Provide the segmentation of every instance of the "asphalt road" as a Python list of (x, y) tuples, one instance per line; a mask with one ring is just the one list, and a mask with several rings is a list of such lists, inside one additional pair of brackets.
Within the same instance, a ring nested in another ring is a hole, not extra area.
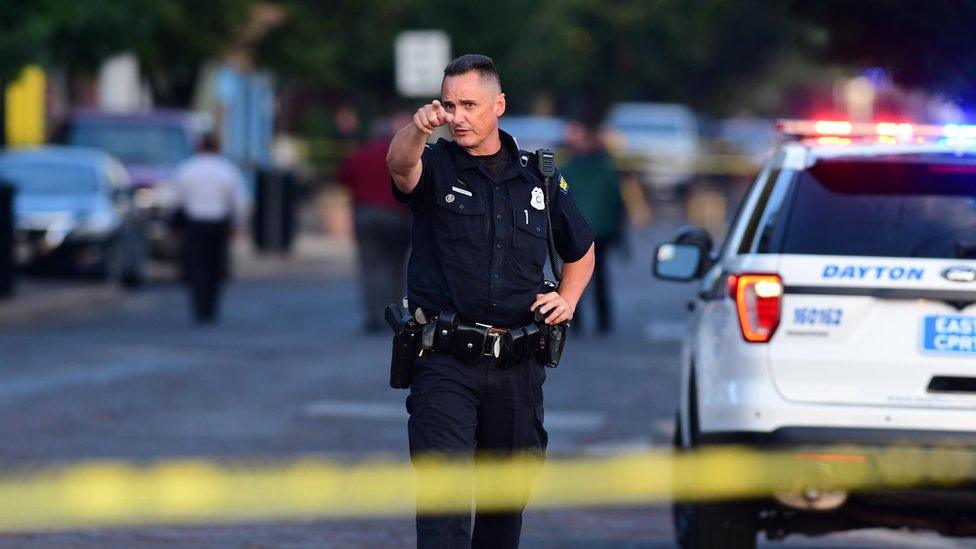
[[(353, 458), (384, 456), (407, 459), (404, 393), (387, 388), (388, 337), (362, 335), (351, 255), (341, 246), (323, 254), (312, 243), (297, 260), (251, 258), (238, 264), (238, 279), (228, 288), (221, 324), (207, 328), (192, 325), (183, 289), (171, 283), (157, 283), (109, 308), (0, 331), (0, 462), (10, 465), (37, 464), (96, 458), (151, 460), (169, 457), (208, 457), (227, 461), (319, 455)], [(617, 329), (612, 335), (574, 334), (559, 370), (550, 371), (545, 390), (551, 454), (601, 453), (669, 444), (676, 401), (677, 353), (691, 287), (653, 282), (648, 275), (652, 245), (668, 236), (680, 221), (676, 217), (630, 235), (628, 253), (615, 256), (613, 266)], [(389, 547), (413, 545), (412, 520), (389, 519), (98, 530), (0, 536), (0, 547)], [(669, 513), (665, 505), (608, 509), (528, 510), (522, 539), (525, 547), (672, 547)], [(795, 536), (787, 539), (789, 545), (889, 547), (956, 547), (960, 544), (931, 535), (871, 531), (813, 540)]]

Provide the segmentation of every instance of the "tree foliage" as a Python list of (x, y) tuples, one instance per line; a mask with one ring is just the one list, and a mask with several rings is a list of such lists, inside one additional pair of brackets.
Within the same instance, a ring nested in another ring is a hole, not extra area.
[(893, 80), (908, 87), (927, 89), (972, 104), (976, 97), (976, 0), (904, 0), (897, 2), (858, 0), (839, 2), (808, 2), (793, 0), (789, 11), (792, 17), (818, 26), (823, 39), (807, 49), (821, 60), (862, 67), (877, 67), (886, 70)]
[(22, 67), (30, 63), (62, 68), (71, 76), (91, 75), (108, 56), (125, 51), (136, 52), (158, 98), (166, 102), (184, 102), (189, 96), (189, 89), (202, 61), (214, 55), (231, 40), (237, 28), (248, 15), (252, 0), (210, 0), (203, 2), (184, 0), (32, 0), (12, 2), (0, 11), (0, 78), (6, 81), (16, 77)]
[(393, 98), (393, 40), (398, 31), (410, 29), (443, 29), (450, 35), (454, 54), (481, 52), (493, 57), (500, 70), (504, 86), (515, 108), (529, 109), (536, 98), (547, 97), (570, 107), (593, 103), (599, 106), (619, 99), (680, 101), (719, 110), (729, 90), (776, 60), (791, 36), (792, 26), (776, 2), (756, 0), (727, 1), (719, 0), (542, 0), (530, 3), (517, 0), (495, 0), (491, 2), (458, 2), (451, 0), (340, 0), (324, 3), (284, 0), (289, 21), (265, 40), (259, 49), (263, 61), (285, 75), (314, 84), (324, 91), (389, 100)]
[(259, 64), (276, 72), (284, 83), (296, 83), (319, 98), (353, 100), (362, 105), (384, 105), (396, 100), (393, 78), (393, 40), (400, 30), (443, 29), (451, 36), (453, 53), (482, 52), (495, 58), (513, 111), (528, 111), (544, 101), (570, 111), (602, 106), (618, 100), (679, 101), (718, 114), (737, 107), (730, 99), (753, 87), (785, 58), (801, 63), (812, 57), (822, 62), (885, 68), (897, 82), (973, 101), (976, 81), (976, 0), (933, 0), (821, 2), (758, 0), (494, 0), (490, 2), (458, 2), (454, 0), (118, 0), (14, 0), (0, 10), (0, 79), (11, 80), (27, 62), (64, 68), (70, 75), (91, 75), (105, 58), (120, 51), (135, 51), (157, 99), (164, 104), (186, 104), (201, 64), (232, 45), (256, 3), (271, 2), (286, 11), (286, 21), (254, 45)]

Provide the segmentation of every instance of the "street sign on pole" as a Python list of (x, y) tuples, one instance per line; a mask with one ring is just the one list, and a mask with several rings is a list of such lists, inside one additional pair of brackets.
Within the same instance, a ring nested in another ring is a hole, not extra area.
[(405, 31), (398, 34), (395, 40), (395, 80), (398, 93), (405, 97), (427, 97), (439, 95), (444, 68), (450, 61), (450, 40), (446, 32), (437, 30), (427, 30), (425, 31)]

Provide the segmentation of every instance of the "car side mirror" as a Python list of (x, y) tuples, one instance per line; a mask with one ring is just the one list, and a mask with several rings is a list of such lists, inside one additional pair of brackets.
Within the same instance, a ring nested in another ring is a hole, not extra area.
[(652, 268), (653, 275), (659, 279), (682, 282), (690, 281), (699, 278), (706, 255), (705, 250), (697, 245), (689, 244), (667, 243), (656, 247)]

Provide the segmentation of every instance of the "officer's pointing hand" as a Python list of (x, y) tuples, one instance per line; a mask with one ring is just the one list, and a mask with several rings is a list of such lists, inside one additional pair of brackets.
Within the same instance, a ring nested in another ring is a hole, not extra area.
[(438, 127), (453, 121), (453, 114), (446, 111), (438, 100), (434, 100), (433, 102), (422, 107), (416, 112), (413, 118), (413, 122), (418, 129), (426, 134), (430, 134)]
[(540, 314), (547, 316), (544, 323), (551, 324), (558, 324), (572, 319), (574, 313), (575, 307), (570, 305), (562, 296), (556, 292), (551, 292), (544, 294), (537, 294), (531, 310), (535, 311), (538, 306)]

